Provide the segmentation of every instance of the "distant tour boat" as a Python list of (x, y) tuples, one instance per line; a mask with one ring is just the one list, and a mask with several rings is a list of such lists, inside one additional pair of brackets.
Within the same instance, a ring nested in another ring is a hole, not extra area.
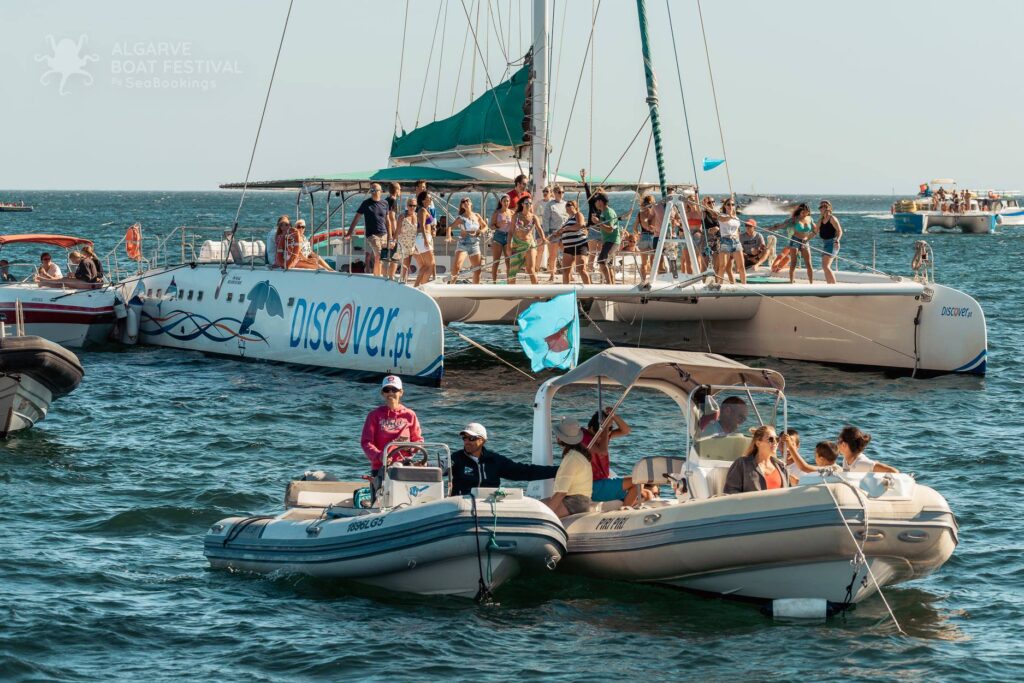
[(23, 201), (18, 203), (8, 202), (0, 202), (0, 212), (29, 212), (33, 211), (33, 207), (30, 205), (26, 205)]
[[(969, 191), (968, 204), (965, 206), (954, 200), (946, 201), (941, 197), (948, 191), (951, 197), (958, 197), (957, 183), (953, 179), (943, 178), (921, 186), (921, 191), (916, 200), (900, 200), (894, 203), (891, 210), (896, 233), (923, 234), (930, 232), (957, 231), (967, 234), (987, 234), (995, 232), (998, 215), (987, 202), (980, 201), (977, 192)], [(931, 185), (940, 188), (933, 191)]]

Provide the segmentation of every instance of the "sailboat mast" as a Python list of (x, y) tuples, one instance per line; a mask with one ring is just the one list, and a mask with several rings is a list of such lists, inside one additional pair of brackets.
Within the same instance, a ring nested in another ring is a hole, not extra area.
[(666, 175), (658, 106), (657, 83), (653, 67), (648, 34), (645, 0), (637, 0), (637, 8), (647, 92), (646, 100), (650, 111), (650, 119), (654, 142), (659, 178), (659, 183), (662, 197), (667, 197)]
[(549, 32), (548, 19), (548, 0), (533, 0), (533, 22), (532, 65), (533, 77), (531, 103), (531, 163), (530, 174), (533, 186), (531, 190), (534, 197), (539, 198), (542, 190), (548, 181), (548, 147), (547, 143), (548, 89)]

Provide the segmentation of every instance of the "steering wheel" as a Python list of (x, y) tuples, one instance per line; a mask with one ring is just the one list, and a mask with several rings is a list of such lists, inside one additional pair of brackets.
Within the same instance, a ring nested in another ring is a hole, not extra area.
[(429, 458), (429, 454), (426, 448), (422, 446), (403, 446), (402, 449), (396, 449), (389, 452), (386, 461), (386, 466), (389, 466), (398, 461), (405, 461), (407, 455), (411, 451), (421, 451), (423, 455), (421, 459), (417, 462), (413, 462), (412, 465), (418, 467), (422, 467), (427, 465)]

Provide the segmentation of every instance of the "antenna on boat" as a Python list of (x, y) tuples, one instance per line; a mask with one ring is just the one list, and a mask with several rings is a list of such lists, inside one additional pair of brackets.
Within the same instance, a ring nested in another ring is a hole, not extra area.
[(656, 160), (658, 169), (660, 190), (663, 199), (668, 195), (658, 104), (657, 83), (652, 61), (648, 33), (648, 29), (645, 0), (637, 0), (637, 9), (647, 91), (647, 96), (646, 100), (650, 111), (650, 117), (655, 149)]

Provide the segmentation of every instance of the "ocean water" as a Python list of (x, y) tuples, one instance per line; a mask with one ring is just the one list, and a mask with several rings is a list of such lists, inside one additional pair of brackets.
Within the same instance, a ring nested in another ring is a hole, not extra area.
[[(793, 362), (757, 360), (786, 374), (792, 424), (813, 444), (851, 421), (875, 435), (871, 453), (940, 490), (949, 500), (961, 527), (960, 547), (937, 575), (884, 591), (907, 636), (898, 634), (877, 596), (824, 623), (776, 623), (749, 604), (661, 588), (582, 579), (556, 573), (520, 578), (498, 591), (495, 605), (385, 594), (376, 590), (286, 575), (263, 577), (207, 569), (201, 538), (211, 523), (230, 514), (277, 512), (287, 480), (313, 467), (352, 477), (366, 470), (357, 440), (363, 417), (378, 398), (377, 387), (269, 364), (240, 363), (158, 348), (115, 348), (81, 353), (87, 376), (79, 390), (58, 402), (38, 427), (0, 442), (0, 680), (13, 680), (384, 680), (478, 679), (483, 680), (736, 680), (1019, 680), (1024, 674), (1024, 544), (1017, 533), (1024, 510), (1019, 452), (1024, 391), (1020, 370), (1024, 305), (1016, 273), (1024, 242), (1024, 228), (1006, 228), (990, 236), (927, 235), (936, 255), (938, 280), (975, 295), (987, 313), (990, 349), (988, 376), (914, 380)], [(237, 207), (237, 193), (0, 193), (37, 205), (33, 214), (0, 214), (0, 232), (68, 232), (91, 237), (105, 254), (136, 219), (150, 235), (181, 225), (228, 225)], [(481, 354), (453, 344), (442, 389), (410, 387), (405, 402), (418, 412), (428, 438), (455, 443), (459, 428), (470, 420), (484, 422), (498, 451), (528, 460), (532, 397), (538, 383)], [(908, 273), (915, 238), (889, 232), (888, 197), (831, 197), (844, 227), (843, 256), (896, 273)], [(634, 458), (661, 445), (671, 424), (667, 404), (638, 394), (623, 405), (636, 433), (615, 446), (612, 463), (628, 470)], [(242, 224), (269, 227), (276, 215), (295, 211), (292, 194), (259, 192), (247, 199)], [(526, 369), (508, 328), (463, 328)], [(585, 396), (560, 410), (583, 418), (591, 409)], [(35, 252), (4, 250), (6, 258), (35, 261)]]

